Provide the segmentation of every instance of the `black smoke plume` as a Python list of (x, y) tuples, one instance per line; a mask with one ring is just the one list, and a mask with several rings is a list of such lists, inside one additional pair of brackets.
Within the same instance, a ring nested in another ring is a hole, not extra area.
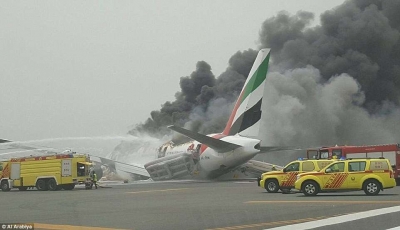
[[(261, 131), (266, 143), (287, 145), (374, 144), (400, 141), (400, 130), (396, 127), (400, 122), (400, 47), (400, 0), (352, 0), (321, 14), (320, 25), (314, 27), (310, 26), (315, 16), (311, 13), (301, 11), (294, 15), (285, 12), (281, 12), (265, 21), (261, 27), (259, 40), (260, 44), (259, 48), (271, 48), (272, 54), (271, 70), (267, 80), (267, 92), (264, 111), (266, 121)], [(229, 67), (216, 79), (212, 73), (210, 66), (204, 61), (197, 63), (196, 70), (189, 77), (182, 77), (180, 81), (181, 91), (176, 94), (176, 101), (165, 103), (160, 110), (151, 112), (151, 118), (131, 130), (131, 134), (144, 132), (153, 136), (169, 134), (166, 125), (174, 124), (204, 133), (219, 132), (223, 130), (235, 100), (243, 85), (257, 54), (256, 49), (236, 52), (229, 60)]]
[(223, 129), (231, 111), (233, 103), (240, 92), (258, 52), (250, 49), (242, 52), (239, 51), (230, 58), (228, 69), (216, 79), (211, 70), (211, 66), (203, 61), (197, 62), (196, 69), (190, 76), (181, 77), (180, 82), (181, 91), (175, 94), (175, 101), (163, 103), (161, 110), (151, 111), (151, 117), (145, 122), (137, 126), (128, 133), (134, 135), (138, 135), (141, 133), (145, 133), (155, 137), (162, 137), (171, 133), (165, 126), (173, 124), (180, 126), (184, 126), (188, 128), (202, 133), (219, 132)]
[(399, 40), (400, 16), (396, 13), (400, 8), (400, 2), (395, 0), (373, 1), (355, 0), (357, 1), (347, 1), (343, 4), (321, 15), (321, 26), (307, 28), (313, 18), (312, 13), (300, 12), (292, 16), (282, 11), (276, 16), (267, 20), (263, 23), (260, 35), (261, 47), (271, 47), (273, 53), (274, 63), (284, 70), (304, 67), (311, 64), (320, 71), (322, 77), (325, 81), (336, 75), (346, 73), (356, 79), (366, 97), (364, 107), (368, 108), (370, 112), (376, 112), (381, 106), (384, 101), (400, 105), (400, 45)]

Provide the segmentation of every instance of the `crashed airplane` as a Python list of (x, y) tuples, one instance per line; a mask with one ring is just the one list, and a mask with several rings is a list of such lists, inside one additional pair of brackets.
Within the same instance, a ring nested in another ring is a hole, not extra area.
[[(172, 130), (190, 138), (192, 140), (184, 144), (176, 145), (172, 142), (167, 143), (158, 148), (158, 152), (157, 159), (149, 162), (143, 165), (134, 165), (105, 158), (91, 155), (91, 160), (97, 163), (96, 171), (101, 170), (100, 166), (106, 166), (107, 170), (118, 171), (132, 174), (137, 179), (143, 179), (150, 178), (155, 181), (188, 178), (211, 179), (220, 178), (234, 171), (253, 174), (255, 177), (266, 171), (270, 171), (273, 165), (263, 162), (250, 160), (259, 153), (264, 152), (283, 150), (289, 149), (285, 148), (270, 146), (263, 146), (259, 137), (258, 139), (262, 112), (262, 102), (269, 65), (270, 55), (270, 49), (261, 49), (256, 58), (231, 114), (224, 130), (220, 133), (205, 135), (172, 125), (168, 127)], [(9, 142), (7, 139), (2, 142)]]
[(143, 168), (104, 158), (93, 159), (118, 170), (146, 177), (150, 177), (154, 180), (165, 180), (185, 178), (191, 178), (212, 179), (219, 178), (233, 171), (246, 172), (257, 176), (266, 171), (270, 171), (273, 165), (263, 162), (251, 160), (254, 156), (261, 152), (276, 151), (285, 148), (273, 147), (262, 147), (261, 140), (258, 139), (261, 120), (262, 108), (262, 98), (263, 98), (270, 57), (270, 49), (262, 49), (259, 52), (234, 107), (224, 130), (220, 133), (204, 135), (176, 126), (167, 127), (193, 140), (183, 144), (176, 145), (172, 142), (168, 142), (158, 148), (158, 159), (152, 161), (145, 164)]

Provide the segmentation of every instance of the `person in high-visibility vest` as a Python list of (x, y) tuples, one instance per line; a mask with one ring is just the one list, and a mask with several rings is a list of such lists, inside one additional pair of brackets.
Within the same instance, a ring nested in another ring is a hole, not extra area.
[(95, 186), (96, 190), (97, 188), (97, 175), (93, 169), (92, 177), (92, 181)]

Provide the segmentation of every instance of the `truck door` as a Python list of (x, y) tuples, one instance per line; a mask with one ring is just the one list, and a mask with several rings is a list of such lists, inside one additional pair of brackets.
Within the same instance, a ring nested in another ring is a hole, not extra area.
[(348, 183), (348, 188), (352, 189), (359, 188), (357, 189), (361, 188), (360, 181), (363, 175), (364, 174), (360, 173), (365, 171), (366, 163), (366, 161), (358, 161), (356, 162), (350, 162), (348, 163), (348, 167), (349, 175), (347, 179)]
[(10, 179), (14, 180), (19, 179), (20, 179), (20, 163), (11, 163), (11, 172)]
[(339, 189), (344, 185), (345, 185), (346, 178), (348, 175), (348, 173), (345, 173), (345, 162), (338, 162), (333, 164), (326, 169), (325, 168), (325, 173), (322, 179), (323, 188), (326, 189)]
[(282, 171), (286, 173), (285, 174), (280, 185), (282, 187), (293, 186), (297, 176), (300, 170), (300, 162), (293, 162), (285, 167)]
[(70, 159), (63, 159), (62, 162), (62, 177), (72, 176), (70, 175), (72, 175), (71, 164), (72, 160)]

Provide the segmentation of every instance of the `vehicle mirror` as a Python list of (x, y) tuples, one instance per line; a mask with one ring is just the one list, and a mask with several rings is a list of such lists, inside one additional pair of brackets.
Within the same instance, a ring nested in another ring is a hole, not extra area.
[(330, 169), (329, 167), (328, 170), (327, 168), (325, 172), (327, 173), (331, 173), (332, 171), (331, 167)]

